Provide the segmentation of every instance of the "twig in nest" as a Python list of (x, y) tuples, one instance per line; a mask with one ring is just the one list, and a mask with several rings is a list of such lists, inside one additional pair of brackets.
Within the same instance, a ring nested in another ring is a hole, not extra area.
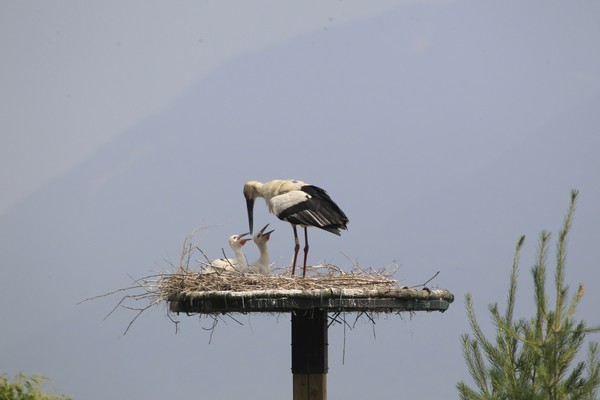
[[(207, 263), (210, 264), (211, 261), (203, 251), (197, 246), (196, 247), (196, 248), (204, 257)], [(199, 262), (198, 259), (197, 261)]]
[(440, 274), (440, 271), (437, 271), (434, 275), (425, 282), (423, 284), (415, 285), (410, 287), (412, 290), (412, 288), (421, 287), (426, 287), (427, 284), (434, 279)]
[(349, 261), (353, 263), (354, 268), (355, 268), (362, 272), (361, 273), (365, 274), (365, 272), (359, 265), (357, 261), (356, 262), (353, 260), (351, 258), (341, 251), (339, 252), (346, 257)]
[(182, 252), (180, 257), (180, 261), (178, 267), (178, 272), (185, 272), (184, 265), (189, 265), (189, 263), (185, 264), (183, 261), (185, 258), (185, 256), (191, 254), (191, 235), (187, 237), (182, 246)]
[(84, 299), (77, 303), (77, 305), (79, 305), (83, 303), (88, 301), (97, 299), (113, 295), (114, 294), (124, 291), (130, 290), (131, 289), (140, 288), (144, 287), (142, 285), (138, 285), (136, 286), (118, 289), (101, 295), (99, 295)]
[(180, 321), (172, 317), (171, 313), (167, 313), (168, 318), (174, 323), (175, 327), (175, 333), (177, 334), (179, 331), (179, 325)]
[(106, 320), (115, 310), (121, 306), (121, 305), (127, 298), (131, 298), (131, 296), (124, 296), (115, 306), (103, 319), (104, 320)]
[(209, 342), (207, 343), (211, 344), (213, 334), (218, 323), (218, 316), (212, 315), (211, 316), (213, 319), (213, 323), (211, 327), (209, 328), (203, 328), (201, 329), (210, 331), (209, 340)]
[(327, 328), (331, 327), (334, 323), (342, 323), (338, 320), (338, 316), (342, 313), (341, 312), (337, 312), (332, 315), (328, 315), (328, 317), (330, 320), (327, 326)]
[(239, 325), (243, 326), (244, 325), (243, 323), (239, 321), (230, 314), (227, 314), (225, 315), (234, 321)]
[(130, 328), (138, 317), (145, 311), (152, 306), (154, 305), (152, 304), (150, 304), (140, 309), (137, 309), (126, 307), (125, 308), (138, 311), (137, 315), (131, 320), (124, 332), (124, 335), (126, 335)]
[(224, 258), (222, 259), (233, 269), (235, 269), (232, 263), (231, 264), (231, 260), (227, 257), (225, 252), (223, 248), (221, 248), (222, 253)]

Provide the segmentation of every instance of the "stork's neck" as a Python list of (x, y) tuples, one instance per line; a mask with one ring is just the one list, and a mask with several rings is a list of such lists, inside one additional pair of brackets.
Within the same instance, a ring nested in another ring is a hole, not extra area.
[(232, 245), (232, 248), (235, 254), (237, 264), (243, 266), (247, 265), (247, 261), (245, 256), (241, 249), (241, 247), (233, 247)]
[(268, 266), (269, 264), (269, 254), (266, 242), (260, 242), (256, 243), (260, 253), (260, 256), (256, 263), (257, 264)]

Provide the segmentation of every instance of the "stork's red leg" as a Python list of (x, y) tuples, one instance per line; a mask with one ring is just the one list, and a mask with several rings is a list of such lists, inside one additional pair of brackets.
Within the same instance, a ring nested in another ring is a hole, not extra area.
[(292, 276), (294, 276), (295, 272), (297, 257), (300, 248), (299, 241), (297, 233), (296, 225), (292, 225), (294, 234), (295, 244), (293, 262), (292, 272)]
[(305, 277), (307, 260), (307, 256), (309, 248), (307, 232), (307, 227), (304, 227), (305, 241), (304, 253), (303, 272), (303, 277)]

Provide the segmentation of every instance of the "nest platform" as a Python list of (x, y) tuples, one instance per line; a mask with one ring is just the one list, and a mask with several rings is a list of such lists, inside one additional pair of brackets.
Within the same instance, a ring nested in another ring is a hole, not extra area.
[(218, 274), (205, 274), (194, 272), (187, 272), (175, 274), (165, 277), (160, 283), (162, 297), (168, 302), (170, 311), (176, 313), (201, 314), (241, 313), (265, 312), (270, 313), (283, 313), (314, 310), (329, 312), (359, 312), (392, 313), (424, 311), (437, 311), (444, 312), (454, 300), (453, 294), (443, 289), (399, 287), (397, 282), (385, 274), (362, 272), (346, 273), (337, 269), (326, 268), (326, 273), (303, 277), (292, 277), (286, 274), (265, 276), (260, 275), (228, 273)]
[(325, 289), (305, 291), (301, 290), (271, 290), (267, 291), (215, 292), (196, 292), (182, 293), (169, 299), (169, 307), (171, 312), (200, 313), (208, 314), (262, 312), (279, 313), (295, 311), (316, 309), (333, 312), (385, 312), (383, 313), (414, 311), (446, 311), (453, 300), (453, 295), (446, 290), (398, 288), (386, 291), (351, 289)]

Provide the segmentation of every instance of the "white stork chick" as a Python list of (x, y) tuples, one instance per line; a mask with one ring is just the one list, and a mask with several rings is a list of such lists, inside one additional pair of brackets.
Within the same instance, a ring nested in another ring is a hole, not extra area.
[(247, 260), (242, 250), (242, 248), (250, 238), (244, 239), (250, 233), (246, 233), (241, 235), (232, 235), (229, 239), (229, 244), (235, 255), (235, 259), (227, 258), (222, 258), (211, 261), (209, 266), (204, 269), (204, 273), (211, 273), (229, 271), (235, 271), (239, 268), (247, 268)]
[(250, 233), (253, 229), (253, 211), (255, 199), (259, 197), (264, 198), (270, 212), (276, 215), (279, 219), (289, 222), (293, 228), (295, 244), (292, 268), (292, 274), (294, 276), (298, 252), (300, 248), (296, 226), (300, 224), (304, 229), (305, 241), (303, 271), (305, 277), (307, 256), (309, 248), (307, 234), (307, 227), (313, 226), (340, 236), (340, 229), (347, 229), (348, 218), (345, 214), (329, 196), (324, 189), (296, 180), (273, 180), (268, 182), (249, 181), (244, 184), (243, 192), (246, 199)]
[(247, 267), (248, 272), (260, 274), (265, 275), (270, 275), (270, 258), (267, 246), (267, 243), (270, 239), (270, 235), (274, 230), (265, 233), (265, 231), (269, 224), (268, 224), (260, 230), (253, 238), (254, 242), (258, 248), (260, 253), (260, 257), (254, 262)]

